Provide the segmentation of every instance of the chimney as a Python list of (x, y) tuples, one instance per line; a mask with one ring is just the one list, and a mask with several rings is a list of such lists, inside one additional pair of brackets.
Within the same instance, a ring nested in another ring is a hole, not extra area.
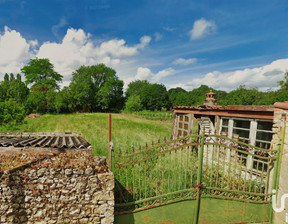
[(216, 93), (213, 93), (211, 89), (209, 93), (206, 93), (206, 99), (205, 99), (203, 104), (207, 106), (214, 107), (212, 106), (217, 106), (217, 100), (215, 99)]

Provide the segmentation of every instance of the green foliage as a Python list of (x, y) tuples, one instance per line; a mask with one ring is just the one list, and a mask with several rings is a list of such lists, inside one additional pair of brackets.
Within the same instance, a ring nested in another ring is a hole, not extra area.
[(12, 79), (14, 80), (10, 81), (9, 88), (7, 92), (7, 97), (8, 99), (12, 99), (16, 100), (16, 102), (23, 104), (26, 100), (28, 96), (29, 92), (29, 90), (25, 84), (25, 83), (18, 79)]
[(128, 87), (125, 93), (126, 97), (128, 98), (133, 95), (140, 95), (140, 94), (143, 89), (144, 88), (150, 85), (152, 85), (146, 80), (135, 80), (137, 81), (133, 81), (128, 84)]
[(6, 125), (8, 124), (12, 126), (16, 124), (18, 124), (22, 123), (25, 117), (25, 111), (24, 107), (19, 106), (15, 101), (7, 101), (3, 102), (0, 102), (0, 125)]
[(5, 81), (9, 82), (9, 76), (6, 72), (4, 76), (4, 81)]
[(10, 81), (11, 83), (14, 79), (15, 81), (15, 77), (13, 73), (10, 73)]
[(72, 81), (69, 87), (73, 98), (72, 102), (74, 111), (84, 111), (88, 112), (97, 111), (118, 111), (122, 108), (124, 99), (123, 98), (123, 81), (119, 80), (116, 75), (116, 71), (111, 68), (107, 67), (103, 64), (97, 64), (99, 65), (87, 66), (82, 66), (76, 70), (73, 74)]
[(118, 112), (123, 108), (124, 101), (123, 92), (123, 88), (124, 82), (116, 77), (114, 77), (106, 80), (106, 81), (103, 85), (99, 90), (97, 94), (98, 103), (98, 107), (99, 107), (101, 111), (105, 111)]
[(148, 110), (160, 110), (163, 108), (167, 108), (168, 110), (171, 106), (171, 104), (169, 100), (169, 96), (165, 86), (162, 84), (150, 84), (141, 89), (141, 90), (139, 95), (141, 100), (141, 102), (144, 108)]
[(284, 80), (279, 81), (278, 84), (279, 84), (282, 91), (288, 91), (288, 73), (287, 71), (284, 75)]
[(143, 106), (142, 106), (140, 98), (138, 95), (131, 95), (128, 99), (125, 104), (125, 110), (129, 112), (134, 112), (141, 111)]
[(170, 109), (171, 105), (169, 98), (169, 96), (165, 86), (162, 84), (152, 84), (145, 80), (146, 81), (136, 80), (138, 81), (131, 82), (128, 86), (127, 90), (126, 91), (126, 95), (128, 98), (132, 96), (139, 96), (141, 105), (142, 105), (144, 109), (153, 111), (156, 110), (160, 110), (163, 108)]
[(187, 91), (179, 87), (175, 88), (173, 88), (168, 91), (170, 101), (171, 101), (172, 106), (181, 106), (190, 105), (189, 98)]
[(71, 96), (69, 87), (64, 87), (62, 90), (57, 93), (54, 103), (55, 109), (57, 113), (67, 113), (73, 111), (72, 106), (72, 96)]
[(42, 113), (53, 112), (55, 111), (54, 102), (54, 101), (56, 97), (56, 93), (55, 89), (51, 86), (47, 85), (36, 85), (31, 88), (31, 92), (26, 102), (25, 107), (27, 111), (27, 113), (32, 113), (30, 112), (37, 113)]
[(144, 111), (135, 112), (131, 113), (139, 117), (144, 118), (148, 120), (158, 120), (162, 121), (167, 120), (173, 120), (173, 113), (168, 111), (169, 112), (163, 111), (156, 111), (142, 110)]
[(58, 81), (59, 82), (63, 81), (62, 80), (63, 76), (58, 73), (54, 71), (54, 65), (50, 63), (49, 59), (42, 59), (34, 58), (36, 59), (31, 59), (28, 64), (21, 69), (21, 72), (24, 73), (26, 79), (26, 83), (27, 85), (31, 84), (32, 86), (39, 85), (48, 85), (53, 87), (57, 89), (59, 89)]
[(261, 95), (257, 88), (253, 88), (249, 89), (245, 88), (245, 86), (240, 86), (239, 88), (228, 93), (224, 100), (223, 101), (223, 105), (250, 105), (257, 104), (257, 102), (261, 99)]
[(206, 93), (210, 92), (210, 90), (214, 91), (215, 90), (211, 88), (206, 85), (201, 85), (200, 87), (189, 92), (189, 95), (190, 105), (202, 105), (204, 101), (206, 98)]
[(15, 79), (13, 74), (11, 72), (10, 76), (10, 80), (8, 74), (5, 74), (4, 79), (4, 81), (0, 82), (0, 102), (7, 101), (11, 99), (12, 99), (21, 104), (23, 104), (26, 100), (29, 93), (29, 89), (27, 87), (24, 82), (21, 81), (21, 75), (20, 78)]

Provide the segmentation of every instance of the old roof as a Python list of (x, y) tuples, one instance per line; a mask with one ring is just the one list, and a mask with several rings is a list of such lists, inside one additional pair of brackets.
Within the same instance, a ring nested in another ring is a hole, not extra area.
[(269, 106), (263, 105), (239, 105), (217, 106), (201, 105), (199, 106), (190, 106), (192, 107), (184, 106), (180, 106), (174, 107), (174, 112), (179, 113), (189, 113), (201, 115), (213, 115), (224, 116), (233, 117), (246, 118), (263, 119), (267, 119), (271, 120), (273, 119), (274, 111), (274, 106), (270, 105)]
[(237, 105), (219, 106), (214, 106), (201, 105), (197, 106), (175, 106), (174, 109), (179, 110), (212, 110), (219, 111), (217, 110), (224, 111), (232, 111), (230, 110), (237, 111), (254, 111), (265, 112), (265, 111), (269, 112), (273, 112), (274, 110), (274, 106), (272, 105)]
[(82, 137), (75, 133), (0, 133), (0, 147), (7, 147), (24, 148), (29, 147), (46, 148), (65, 149), (63, 148), (70, 149), (88, 149), (91, 145)]
[(287, 111), (288, 107), (288, 101), (283, 101), (285, 102), (275, 102), (274, 105), (275, 108), (286, 109)]

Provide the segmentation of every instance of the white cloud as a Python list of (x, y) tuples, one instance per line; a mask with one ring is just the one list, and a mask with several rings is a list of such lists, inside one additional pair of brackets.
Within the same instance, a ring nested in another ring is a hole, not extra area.
[(185, 84), (186, 89), (196, 88), (203, 84), (210, 86), (214, 88), (229, 91), (237, 88), (241, 85), (244, 85), (249, 88), (257, 87), (261, 90), (266, 90), (272, 88), (277, 88), (277, 81), (282, 80), (284, 74), (288, 69), (288, 59), (281, 59), (273, 62), (271, 64), (256, 68), (250, 69), (239, 70), (231, 72), (222, 72), (216, 71), (208, 73), (202, 78), (193, 79), (189, 82)]
[(28, 42), (22, 37), (20, 33), (14, 30), (9, 29), (6, 25), (4, 28), (4, 33), (0, 35), (0, 73), (19, 73), (21, 68), (24, 66), (24, 62), (31, 57), (32, 53), (31, 52), (31, 47), (33, 47), (36, 45), (36, 41)]
[(114, 39), (103, 42), (99, 44), (95, 44), (90, 34), (85, 32), (81, 29), (77, 29), (79, 30), (69, 28), (61, 43), (49, 42), (43, 43), (39, 50), (37, 57), (42, 58), (49, 58), (51, 62), (55, 65), (55, 70), (64, 76), (64, 80), (70, 80), (72, 72), (76, 70), (79, 66), (84, 65), (91, 65), (99, 63), (104, 63), (108, 66), (114, 67), (119, 65), (121, 61), (129, 57), (134, 56), (138, 54), (140, 50), (144, 49), (151, 41), (151, 37), (147, 36), (141, 36), (140, 43), (135, 45), (131, 47), (126, 44), (125, 40), (121, 39)]
[(139, 67), (137, 70), (137, 73), (135, 77), (136, 80), (146, 80), (154, 82), (156, 82), (160, 81), (164, 78), (175, 74), (176, 72), (172, 67), (162, 70), (155, 74), (151, 72), (152, 71), (148, 68)]
[(173, 63), (173, 64), (180, 65), (187, 65), (191, 64), (196, 63), (197, 59), (195, 58), (183, 59), (185, 58), (180, 58), (176, 59)]
[(195, 21), (193, 27), (193, 29), (189, 31), (190, 35), (190, 38), (191, 40), (200, 39), (212, 33), (216, 30), (216, 24), (212, 21), (208, 21), (203, 18), (200, 19)]
[(158, 41), (162, 39), (163, 37), (163, 35), (157, 32), (154, 34), (155, 40), (156, 41)]
[[(88, 33), (81, 29), (68, 29), (65, 35), (60, 42), (45, 42), (39, 46), (38, 40), (27, 40), (22, 37), (20, 33), (5, 26), (4, 33), (0, 35), (0, 75), (6, 73), (19, 73), (21, 68), (32, 58), (48, 58), (53, 65), (56, 71), (64, 76), (62, 86), (67, 85), (71, 79), (72, 74), (80, 65), (93, 65), (99, 63), (103, 63), (110, 67), (114, 68), (117, 72), (119, 78), (124, 80), (133, 79), (137, 69), (139, 66), (135, 57), (140, 52), (151, 42), (151, 36), (144, 36), (140, 38), (139, 43), (129, 47), (124, 39), (113, 39), (106, 41), (102, 41), (96, 38), (94, 38)], [(65, 23), (65, 19), (59, 23), (54, 29), (61, 27)]]

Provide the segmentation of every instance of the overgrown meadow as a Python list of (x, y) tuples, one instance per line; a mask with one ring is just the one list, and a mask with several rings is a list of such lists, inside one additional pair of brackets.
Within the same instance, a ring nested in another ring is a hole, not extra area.
[[(93, 151), (95, 155), (100, 155), (107, 156), (108, 144), (108, 113), (77, 113), (75, 114), (70, 114), (44, 115), (39, 118), (26, 118), (23, 124), (17, 126), (17, 128), (10, 126), (0, 126), (0, 132), (76, 132), (85, 138), (93, 147)], [(136, 147), (143, 146), (147, 143), (156, 142), (158, 138), (162, 139), (165, 137), (169, 138), (172, 130), (172, 120), (166, 121), (152, 120), (136, 117), (132, 115), (118, 114), (112, 114), (112, 138), (114, 145), (114, 149), (117, 150), (121, 149), (123, 151), (129, 150), (132, 146)]]

